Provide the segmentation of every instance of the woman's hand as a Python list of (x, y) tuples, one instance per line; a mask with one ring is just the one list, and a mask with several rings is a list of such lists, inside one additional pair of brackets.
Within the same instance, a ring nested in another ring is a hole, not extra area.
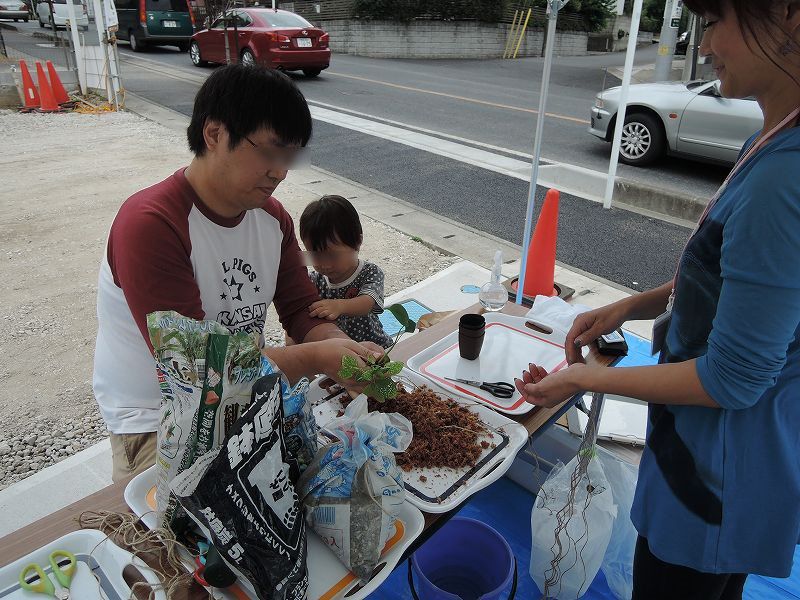
[(551, 408), (583, 391), (579, 382), (580, 376), (588, 367), (581, 363), (574, 364), (565, 369), (550, 374), (542, 367), (531, 363), (528, 370), (523, 372), (522, 379), (515, 379), (516, 388), (527, 402), (542, 407)]
[(585, 362), (580, 348), (591, 343), (602, 335), (611, 333), (619, 328), (627, 319), (627, 311), (624, 305), (620, 303), (615, 303), (604, 307), (580, 314), (574, 321), (572, 326), (567, 335), (565, 345), (566, 357), (569, 364), (582, 363)]

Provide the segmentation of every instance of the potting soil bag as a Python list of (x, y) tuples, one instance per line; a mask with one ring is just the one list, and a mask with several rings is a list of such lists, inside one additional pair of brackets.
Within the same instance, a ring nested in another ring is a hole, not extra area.
[(273, 374), (257, 380), (252, 389), (253, 401), (229, 432), (222, 445), (199, 457), (197, 461), (172, 481), (171, 488), (184, 508), (235, 573), (246, 580), (260, 600), (300, 600), (304, 598), (309, 584), (306, 563), (306, 531), (298, 497), (289, 479), (288, 455), (283, 435), (283, 411), (280, 374)]
[(301, 476), (297, 487), (305, 509), (307, 522), (350, 571), (363, 581), (369, 580), (387, 541), (395, 532), (395, 521), (405, 496), (402, 472), (396, 464), (394, 453), (404, 451), (412, 441), (412, 423), (400, 414), (368, 413), (366, 397), (362, 395), (349, 404), (344, 413), (324, 428), (339, 439), (319, 449), (312, 463)]
[(230, 334), (226, 328), (214, 321), (199, 321), (171, 312), (153, 312), (148, 317), (148, 327), (155, 357), (162, 398), (156, 465), (157, 471), (157, 507), (160, 525), (173, 528), (179, 534), (182, 512), (169, 489), (170, 481), (203, 454), (219, 446), (226, 434), (250, 401), (252, 384), (260, 374), (261, 356), (255, 337), (247, 333)]
[[(555, 580), (548, 590), (547, 597), (562, 600), (573, 600), (585, 594), (600, 569), (610, 538), (617, 511), (612, 492), (598, 457), (594, 456), (589, 462), (587, 472), (579, 479), (575, 492), (574, 499), (570, 500), (571, 480), (578, 462), (578, 455), (565, 466), (560, 464), (554, 468), (538, 492), (531, 515), (532, 540), (530, 575), (543, 594), (546, 580)], [(559, 547), (562, 554), (557, 561)]]

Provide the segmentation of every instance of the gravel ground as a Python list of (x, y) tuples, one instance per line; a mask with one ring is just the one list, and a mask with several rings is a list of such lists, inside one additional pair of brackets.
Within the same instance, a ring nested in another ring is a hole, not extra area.
[[(95, 303), (97, 272), (108, 229), (119, 206), (133, 192), (159, 181), (190, 161), (184, 138), (158, 125), (128, 113), (89, 115), (23, 115), (0, 110), (0, 171), (4, 172), (0, 200), (0, 232), (2, 271), (0, 335), (0, 378), (5, 383), (0, 402), (0, 490), (104, 438), (107, 434), (92, 394), (91, 377), (96, 324)], [(454, 258), (443, 255), (378, 222), (362, 216), (365, 238), (362, 256), (379, 264), (386, 271), (386, 296), (419, 281), (454, 262)], [(295, 219), (314, 196), (292, 181), (302, 181), (303, 172), (296, 173), (276, 193)], [(265, 333), (272, 343), (281, 343), (282, 335), (274, 311), (270, 311)]]

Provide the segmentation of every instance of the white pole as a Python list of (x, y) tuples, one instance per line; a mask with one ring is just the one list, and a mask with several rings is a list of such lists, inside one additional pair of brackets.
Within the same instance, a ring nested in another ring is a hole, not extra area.
[(92, 0), (93, 2), (95, 17), (95, 22), (98, 38), (100, 51), (102, 55), (103, 66), (101, 76), (105, 85), (108, 103), (112, 104), (114, 97), (110, 77), (110, 69), (108, 52), (107, 47), (107, 31), (105, 27), (105, 21), (101, 0)]
[(547, 99), (554, 52), (555, 38), (558, 12), (569, 0), (548, 0), (547, 12), (548, 20), (546, 47), (534, 144), (529, 191), (527, 205), (524, 234), (521, 257), (521, 265), (516, 300), (516, 304), (522, 304), (523, 290), (526, 274), (528, 248), (531, 240), (540, 158)]
[(611, 156), (603, 206), (607, 209), (611, 207), (619, 158), (619, 152), (626, 113), (634, 56), (637, 43), (643, 0), (635, 0), (627, 49), (620, 96), (620, 103), (618, 109), (613, 140)]
[(79, 86), (82, 95), (86, 95), (87, 91), (86, 78), (86, 67), (83, 58), (83, 50), (77, 28), (75, 7), (71, 0), (67, 0), (67, 11), (70, 24), (70, 30), (76, 65), (77, 65), (77, 71)]

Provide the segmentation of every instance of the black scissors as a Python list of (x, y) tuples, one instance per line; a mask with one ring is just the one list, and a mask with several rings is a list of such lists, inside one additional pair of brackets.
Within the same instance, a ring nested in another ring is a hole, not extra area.
[(473, 381), (464, 379), (445, 377), (448, 380), (461, 383), (479, 388), (483, 390), (487, 391), (495, 397), (500, 398), (510, 398), (514, 395), (515, 389), (512, 384), (505, 382), (487, 382)]

